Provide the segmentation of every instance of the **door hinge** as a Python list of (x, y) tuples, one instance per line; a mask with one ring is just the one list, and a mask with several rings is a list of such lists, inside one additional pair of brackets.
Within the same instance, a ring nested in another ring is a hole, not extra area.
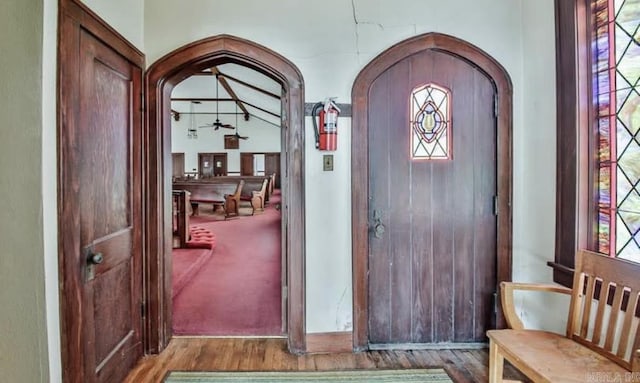
[(496, 93), (494, 96), (494, 117), (498, 117), (499, 113), (499, 109), (498, 96)]
[(141, 302), (140, 305), (141, 313), (141, 317), (146, 317), (146, 306), (145, 302)]
[(496, 194), (493, 198), (493, 214), (497, 216), (499, 211), (499, 202), (498, 197)]

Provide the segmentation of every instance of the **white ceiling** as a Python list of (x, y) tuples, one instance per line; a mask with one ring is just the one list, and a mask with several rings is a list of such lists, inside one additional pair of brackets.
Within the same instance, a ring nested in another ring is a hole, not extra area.
[[(234, 78), (275, 95), (281, 95), (282, 89), (280, 84), (266, 75), (252, 69), (233, 63), (227, 63), (217, 67), (222, 77), (228, 76), (226, 80), (230, 87), (247, 109), (251, 118), (262, 120), (273, 125), (281, 126), (281, 100), (251, 88), (231, 79)], [(216, 91), (216, 77), (212, 75), (196, 75), (188, 78), (176, 85), (172, 93), (172, 99), (215, 98), (232, 98), (220, 83)], [(236, 103), (231, 101), (203, 101), (199, 104), (193, 104), (189, 101), (172, 101), (172, 110), (177, 111), (187, 117), (191, 111), (200, 114), (211, 114), (211, 122), (216, 120), (216, 109), (220, 113), (219, 118), (221, 122), (235, 125)], [(239, 107), (236, 112), (242, 113)], [(244, 118), (240, 114), (237, 119)]]

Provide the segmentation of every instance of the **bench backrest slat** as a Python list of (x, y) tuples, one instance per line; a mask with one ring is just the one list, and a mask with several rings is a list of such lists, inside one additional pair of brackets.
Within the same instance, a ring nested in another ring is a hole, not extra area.
[[(636, 314), (640, 289), (640, 264), (613, 258), (589, 251), (580, 250), (577, 255), (573, 289), (566, 336), (609, 358), (618, 364), (630, 370), (633, 351), (640, 346), (640, 335), (638, 331), (638, 321)], [(630, 350), (629, 344), (634, 345)]]

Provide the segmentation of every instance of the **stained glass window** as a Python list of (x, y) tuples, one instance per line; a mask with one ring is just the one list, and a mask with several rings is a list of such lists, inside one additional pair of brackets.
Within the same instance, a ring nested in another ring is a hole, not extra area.
[(416, 88), (411, 92), (410, 108), (411, 149), (413, 159), (435, 160), (452, 158), (450, 110), (451, 106), (450, 91), (443, 87), (433, 84), (427, 84)]
[(597, 237), (599, 251), (613, 256), (640, 262), (640, 89), (639, 85), (640, 71), (640, 0), (592, 0), (593, 34), (592, 35), (593, 91), (595, 107), (595, 130), (598, 134), (596, 161), (597, 165), (598, 193), (597, 204), (598, 214)]

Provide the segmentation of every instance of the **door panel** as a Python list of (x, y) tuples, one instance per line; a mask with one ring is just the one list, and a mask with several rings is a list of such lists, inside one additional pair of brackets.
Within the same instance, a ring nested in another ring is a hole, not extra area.
[(254, 169), (253, 164), (254, 162), (253, 157), (253, 153), (241, 153), (240, 158), (240, 172), (242, 176), (253, 176), (254, 174)]
[[(369, 236), (369, 342), (377, 344), (408, 343), (468, 342), (484, 341), (484, 333), (492, 324), (491, 306), (496, 278), (496, 218), (493, 214), (492, 203), (496, 190), (496, 124), (493, 114), (494, 87), (485, 75), (463, 60), (441, 52), (425, 51), (404, 59), (388, 69), (372, 83), (367, 106), (369, 126), (369, 219), (374, 229), (379, 224), (384, 226), (384, 233), (376, 235), (372, 229)], [(411, 160), (409, 105), (412, 89), (433, 82), (451, 91), (452, 160)]]
[(269, 176), (274, 173), (276, 174), (275, 183), (275, 188), (280, 188), (280, 153), (265, 153), (265, 175)]
[[(73, 50), (65, 51), (64, 66), (77, 69), (75, 76), (63, 69), (60, 80), (65, 91), (61, 97), (60, 172), (62, 177), (60, 206), (62, 237), (64, 276), (63, 295), (77, 297), (78, 302), (73, 312), (65, 321), (66, 349), (75, 352), (66, 356), (65, 380), (76, 382), (110, 382), (121, 381), (142, 355), (142, 281), (141, 272), (142, 250), (142, 199), (141, 176), (142, 122), (140, 113), (142, 76), (141, 69), (118, 54), (115, 50), (75, 24), (77, 34), (64, 36), (74, 41)], [(64, 33), (70, 33), (68, 20), (64, 19)]]
[(225, 153), (217, 153), (213, 155), (214, 175), (215, 176), (226, 176), (227, 174), (227, 154)]
[(213, 166), (214, 162), (214, 153), (198, 153), (199, 173), (200, 178), (208, 178), (214, 176), (214, 170)]

